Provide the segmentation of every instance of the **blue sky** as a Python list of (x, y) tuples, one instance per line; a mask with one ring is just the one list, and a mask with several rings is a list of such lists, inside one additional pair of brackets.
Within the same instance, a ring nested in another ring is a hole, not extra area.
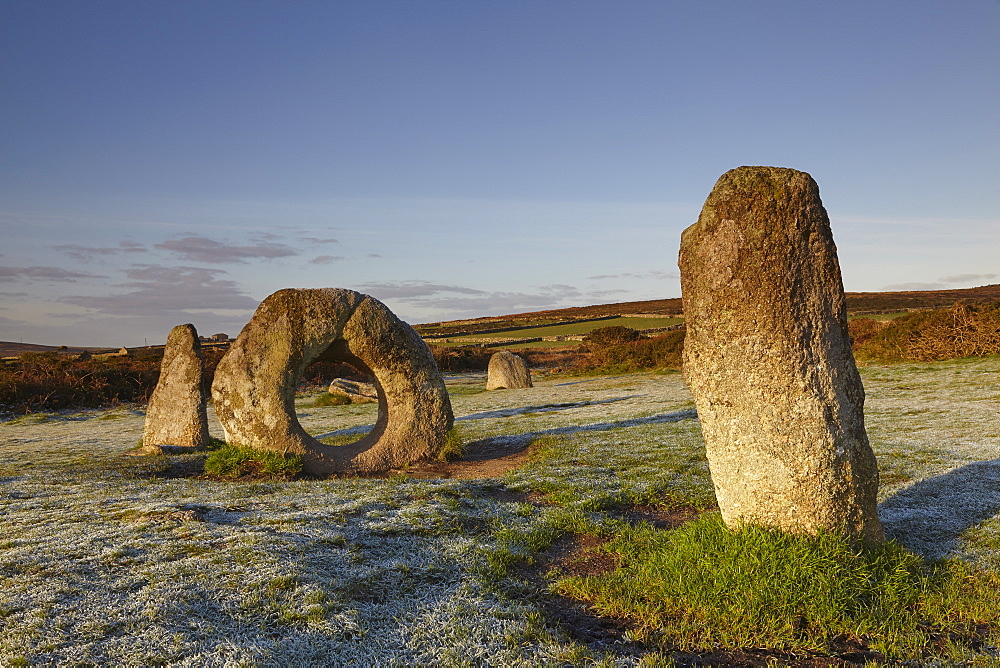
[(237, 333), (262, 298), (284, 287), (346, 287), (373, 294), (411, 323), (680, 295), (675, 262), (681, 230), (692, 223), (719, 174), (746, 163), (792, 167), (813, 174), (830, 214), (847, 290), (965, 287), (1000, 282), (1000, 3), (995, 0), (823, 2), (510, 0), (225, 1), (0, 0), (0, 340), (76, 345), (138, 345), (163, 341), (170, 326), (192, 321), (202, 333)]

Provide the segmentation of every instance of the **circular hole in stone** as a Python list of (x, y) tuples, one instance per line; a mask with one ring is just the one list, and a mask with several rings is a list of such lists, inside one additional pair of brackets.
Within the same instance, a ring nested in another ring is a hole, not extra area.
[[(384, 395), (375, 375), (363, 361), (351, 353), (345, 340), (337, 340), (318, 356), (307, 363), (302, 379), (307, 384), (324, 386), (331, 389), (310, 401), (302, 412), (307, 413), (312, 420), (322, 417), (322, 421), (311, 424), (307, 430), (321, 443), (337, 447), (356, 446), (362, 441), (369, 444), (371, 434), (384, 420)], [(350, 399), (350, 405), (338, 406), (332, 397), (346, 397)], [(341, 391), (333, 391), (331, 385), (336, 385)]]

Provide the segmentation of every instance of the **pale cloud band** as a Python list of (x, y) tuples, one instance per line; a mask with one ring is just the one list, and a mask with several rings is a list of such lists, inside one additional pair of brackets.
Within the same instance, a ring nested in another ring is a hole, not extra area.
[(91, 260), (96, 256), (108, 256), (123, 253), (141, 253), (148, 252), (148, 249), (141, 243), (130, 241), (121, 241), (117, 246), (105, 247), (95, 247), (72, 244), (55, 245), (51, 247), (71, 258), (86, 262)]
[(22, 278), (40, 280), (62, 281), (73, 282), (78, 279), (106, 278), (106, 276), (81, 272), (76, 272), (52, 266), (30, 266), (26, 267), (8, 266), (0, 266), (0, 281), (10, 281)]
[(998, 277), (1000, 274), (993, 273), (973, 274), (961, 274), (939, 278), (934, 282), (916, 282), (888, 285), (882, 289), (886, 291), (910, 291), (941, 290), (954, 288), (963, 285), (967, 285), (971, 284), (980, 285)]
[(407, 309), (418, 309), (419, 313), (433, 313), (440, 317), (457, 318), (481, 316), (485, 314), (513, 313), (598, 302), (627, 291), (621, 290), (593, 290), (585, 291), (570, 285), (556, 284), (540, 286), (533, 292), (517, 291), (486, 291), (462, 286), (439, 284), (426, 281), (402, 281), (404, 282), (369, 283), (358, 286), (360, 290), (378, 298), (401, 306), (401, 315), (408, 316)]
[(129, 292), (99, 296), (69, 296), (61, 298), (61, 302), (95, 311), (100, 314), (125, 316), (146, 315), (180, 314), (198, 310), (253, 310), (259, 302), (246, 294), (235, 281), (218, 278), (224, 272), (220, 270), (194, 267), (168, 267), (157, 265), (136, 265), (124, 272), (132, 281), (120, 285), (126, 288), (134, 288)]
[(334, 262), (341, 261), (347, 259), (343, 256), (339, 256), (323, 255), (322, 256), (318, 256), (309, 261), (311, 264), (324, 265), (328, 265)]
[(605, 274), (589, 276), (587, 278), (591, 280), (606, 280), (624, 278), (664, 280), (679, 279), (679, 274), (675, 272), (671, 272), (656, 270), (651, 270), (643, 272), (628, 272), (617, 274)]
[(270, 259), (298, 255), (299, 251), (283, 243), (264, 242), (253, 245), (237, 245), (220, 242), (204, 237), (191, 236), (154, 244), (154, 248), (179, 254), (184, 260), (208, 263), (230, 263), (245, 262), (250, 259)]

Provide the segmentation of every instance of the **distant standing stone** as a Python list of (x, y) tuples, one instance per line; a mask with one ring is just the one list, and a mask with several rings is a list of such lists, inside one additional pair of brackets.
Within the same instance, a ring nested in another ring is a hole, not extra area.
[(375, 384), (358, 381), (354, 381), (343, 378), (335, 378), (330, 384), (328, 391), (329, 394), (341, 396), (345, 396), (351, 399), (352, 403), (373, 403), (378, 401), (378, 394)]
[(697, 223), (683, 231), (679, 261), (687, 331), (684, 349), (684, 374), (696, 401), (717, 499), (727, 526), (756, 523), (796, 532), (840, 531), (872, 542), (883, 538), (876, 510), (877, 464), (867, 438), (863, 415), (864, 393), (848, 335), (844, 293), (834, 240), (816, 183), (808, 174), (790, 169), (767, 167), (742, 167), (723, 174), (708, 197)]
[(161, 366), (160, 377), (148, 404), (143, 436), (143, 448), (138, 451), (141, 455), (208, 447), (209, 435), (205, 401), (201, 386), (202, 370), (199, 339), (195, 328), (191, 323), (174, 327), (168, 337)]
[(489, 361), (486, 390), (529, 388), (533, 387), (528, 366), (524, 359), (510, 351), (502, 351), (493, 355)]

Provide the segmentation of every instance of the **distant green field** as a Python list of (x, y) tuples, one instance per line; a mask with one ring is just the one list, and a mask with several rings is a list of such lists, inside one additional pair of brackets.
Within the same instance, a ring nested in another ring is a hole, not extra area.
[(900, 311), (891, 313), (877, 314), (857, 315), (849, 316), (848, 320), (858, 318), (866, 318), (878, 321), (892, 320), (908, 314), (908, 311)]
[[(459, 337), (472, 339), (474, 338), (529, 337), (563, 336), (586, 334), (597, 328), (613, 326), (622, 326), (637, 329), (647, 329), (665, 327), (683, 322), (683, 318), (675, 317), (642, 318), (634, 317), (619, 317), (610, 319), (522, 329), (489, 334), (477, 334)], [(554, 345), (571, 345), (578, 342), (571, 341), (567, 342), (539, 342), (521, 345), (525, 347), (538, 347)], [(442, 344), (443, 345), (468, 345), (468, 343)]]
[(536, 342), (513, 344), (501, 346), (504, 348), (512, 349), (525, 348), (545, 348), (549, 347), (558, 348), (563, 348), (580, 344), (580, 341), (564, 341), (560, 342), (550, 341), (536, 341)]

